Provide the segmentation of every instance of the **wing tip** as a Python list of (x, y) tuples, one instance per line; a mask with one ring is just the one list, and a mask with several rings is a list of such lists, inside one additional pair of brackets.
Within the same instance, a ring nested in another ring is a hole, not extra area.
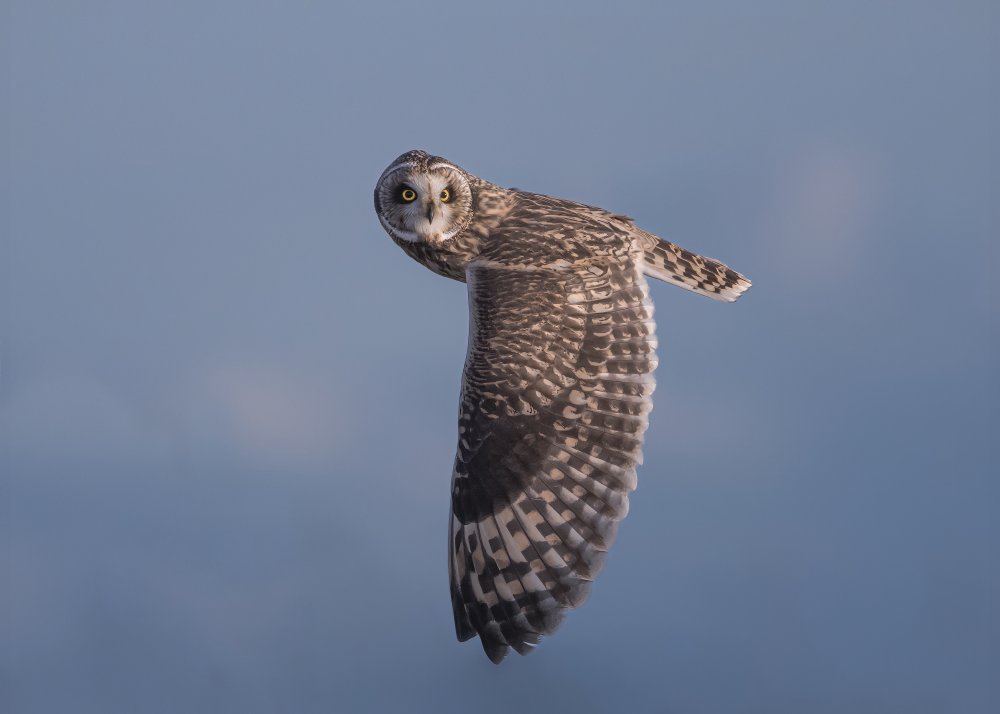
[(492, 663), (498, 665), (505, 659), (511, 648), (521, 656), (526, 656), (532, 653), (542, 639), (542, 634), (532, 631), (521, 631), (514, 637), (499, 638), (486, 632), (479, 632), (481, 644), (485, 653)]
[(480, 638), (483, 649), (487, 656), (493, 664), (498, 665), (504, 660), (510, 649), (508, 645), (495, 641), (481, 635)]
[(730, 303), (736, 302), (741, 297), (752, 287), (752, 282), (747, 278), (739, 274), (735, 274), (738, 275), (731, 285), (724, 287), (716, 294), (711, 296), (719, 300)]

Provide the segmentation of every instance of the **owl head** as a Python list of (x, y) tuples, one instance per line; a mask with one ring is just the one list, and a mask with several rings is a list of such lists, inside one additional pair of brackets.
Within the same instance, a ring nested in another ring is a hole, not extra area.
[(384, 229), (397, 240), (415, 243), (441, 244), (462, 232), (472, 220), (474, 208), (474, 193), (468, 175), (463, 169), (440, 157), (432, 156), (421, 150), (413, 150), (400, 156), (388, 166), (379, 179), (374, 192), (375, 210)]

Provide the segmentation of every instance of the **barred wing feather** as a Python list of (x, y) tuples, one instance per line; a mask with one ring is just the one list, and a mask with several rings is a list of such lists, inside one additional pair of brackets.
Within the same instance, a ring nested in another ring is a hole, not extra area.
[(656, 362), (653, 311), (640, 265), (630, 256), (602, 256), (602, 262), (559, 268), (471, 264), (466, 272), (470, 304), (470, 335), (460, 406), (458, 447), (453, 476), (449, 552), (451, 592), (457, 635), (461, 641), (478, 635), (489, 658), (498, 663), (511, 647), (523, 655), (559, 625), (565, 610), (581, 604), (601, 567), (620, 520), (626, 515), (650, 410)]

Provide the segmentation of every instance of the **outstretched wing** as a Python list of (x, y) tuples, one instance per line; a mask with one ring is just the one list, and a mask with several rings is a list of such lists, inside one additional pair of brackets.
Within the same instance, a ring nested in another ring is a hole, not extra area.
[(720, 301), (734, 302), (752, 286), (750, 280), (717, 260), (693, 253), (648, 232), (636, 229), (644, 248), (644, 272), (650, 276)]
[(464, 641), (478, 634), (489, 659), (498, 663), (512, 647), (522, 655), (559, 626), (565, 609), (581, 604), (600, 569), (619, 522), (626, 514), (650, 411), (656, 362), (653, 308), (641, 270), (641, 257), (606, 255), (579, 266), (560, 261), (547, 267), (474, 262), (467, 271), (470, 302), (470, 340), (461, 395), (458, 448), (453, 477), (449, 553), (451, 592), (458, 638)]

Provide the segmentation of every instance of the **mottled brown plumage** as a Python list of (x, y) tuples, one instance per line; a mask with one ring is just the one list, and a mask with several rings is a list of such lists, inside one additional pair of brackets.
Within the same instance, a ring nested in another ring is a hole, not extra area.
[(413, 258), (440, 274), (469, 283), (470, 335), (460, 403), (458, 448), (452, 480), (449, 568), (456, 631), (461, 641), (478, 635), (489, 658), (498, 663), (511, 647), (523, 655), (557, 628), (566, 609), (580, 605), (599, 572), (620, 520), (625, 516), (652, 404), (656, 362), (653, 311), (645, 278), (647, 274), (720, 300), (735, 301), (751, 283), (717, 261), (690, 253), (634, 226), (629, 218), (574, 202), (495, 186), (438, 157), (414, 150), (396, 159), (382, 175), (375, 192), (376, 212), (389, 235)]

